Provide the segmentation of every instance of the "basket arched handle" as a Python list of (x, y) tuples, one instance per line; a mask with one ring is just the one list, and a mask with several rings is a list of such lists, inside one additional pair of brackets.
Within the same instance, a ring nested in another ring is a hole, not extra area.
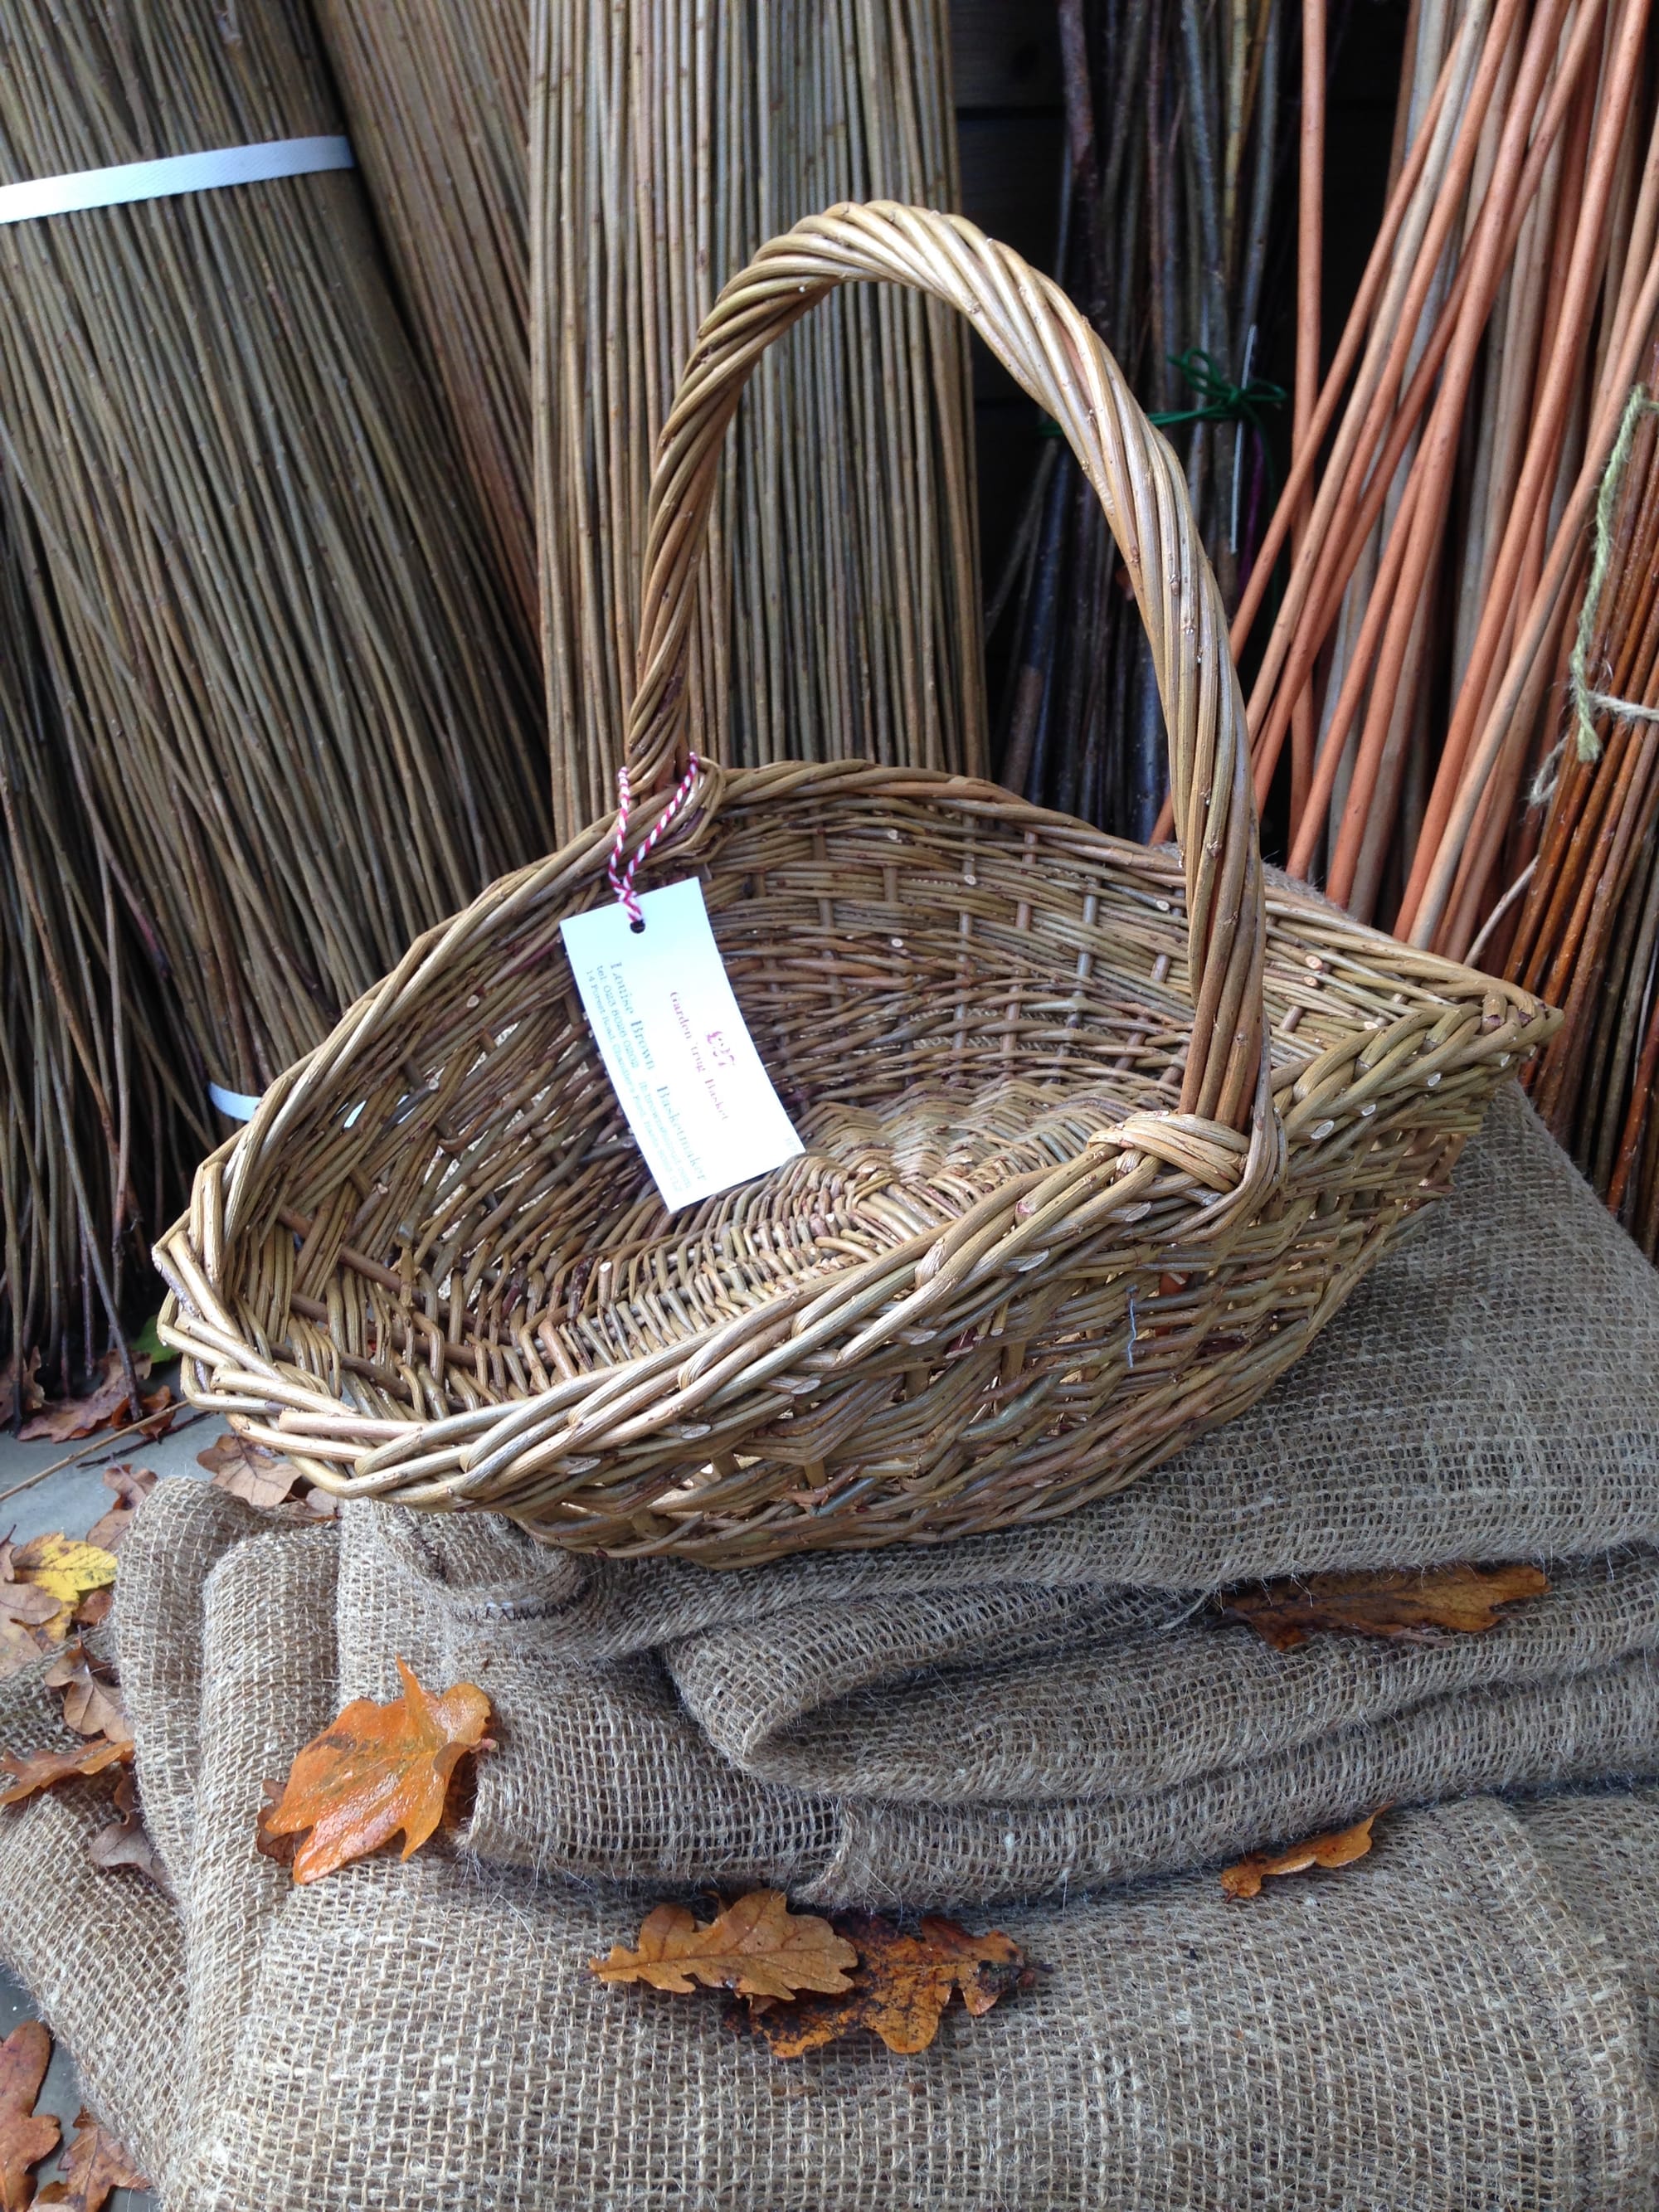
[(628, 769), (635, 804), (666, 794), (685, 767), (686, 669), (699, 569), (725, 432), (759, 356), (835, 286), (854, 278), (884, 279), (922, 291), (959, 308), (1019, 384), (1057, 421), (1098, 496), (1130, 577), (1148, 636), (1169, 736), (1173, 808), (1186, 880), (1194, 1024), (1179, 1110), (1243, 1131), (1267, 1096), (1263, 1074), (1263, 884), (1243, 708), (1220, 596), (1197, 534), (1181, 468), (1089, 324), (1056, 285), (960, 218), (883, 202), (837, 206), (771, 241), (724, 288), (702, 329), (659, 441), (650, 497), (635, 692), (628, 732)]

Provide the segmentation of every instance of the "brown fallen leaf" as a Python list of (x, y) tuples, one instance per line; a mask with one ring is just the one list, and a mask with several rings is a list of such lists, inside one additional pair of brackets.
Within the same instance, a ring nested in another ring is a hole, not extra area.
[(74, 1628), (88, 1630), (96, 1627), (107, 1619), (112, 1608), (114, 1597), (114, 1585), (105, 1585), (87, 1594), (74, 1609), (71, 1625)]
[(35, 2205), (64, 2205), (72, 2212), (100, 2212), (115, 2189), (149, 2190), (151, 2183), (137, 2170), (123, 2146), (97, 2123), (84, 2107), (77, 2115), (75, 2133), (64, 2160), (60, 2179), (42, 2188), (33, 2200)]
[(1302, 1872), (1317, 1866), (1328, 1869), (1341, 1868), (1365, 1856), (1371, 1849), (1373, 1823), (1385, 1808), (1382, 1808), (1346, 1829), (1314, 1838), (1277, 1854), (1254, 1854), (1224, 1869), (1220, 1877), (1223, 1890), (1229, 1897), (1243, 1899), (1259, 1895), (1265, 1878)]
[(635, 1950), (615, 1944), (606, 1958), (590, 1960), (591, 1972), (607, 1983), (645, 1983), (668, 1992), (688, 1993), (698, 1983), (751, 1996), (790, 1999), (801, 1990), (832, 1993), (851, 1989), (847, 1972), (857, 1963), (858, 1953), (825, 1919), (812, 1914), (792, 1914), (782, 1892), (765, 1890), (750, 1893), (722, 1909), (712, 1921), (700, 1925), (689, 1910), (670, 1903), (657, 1906), (643, 1923)]
[(461, 1758), (489, 1747), (485, 1734), (490, 1714), (489, 1700), (480, 1688), (464, 1682), (434, 1698), (400, 1657), (396, 1662), (404, 1687), (402, 1696), (382, 1705), (371, 1699), (353, 1700), (323, 1733), (297, 1753), (281, 1799), (259, 1820), (258, 1848), (274, 1856), (280, 1839), (309, 1832), (293, 1856), (295, 1879), (305, 1883), (380, 1849), (402, 1831), (406, 1860), (441, 1823), (451, 1776)]
[(1224, 1620), (1246, 1623), (1278, 1650), (1294, 1650), (1318, 1631), (1435, 1643), (1454, 1633), (1482, 1633), (1500, 1623), (1500, 1607), (1548, 1591), (1548, 1578), (1535, 1566), (1519, 1564), (1489, 1567), (1461, 1564), (1431, 1570), (1316, 1574), (1303, 1578), (1251, 1583), (1218, 1594), (1212, 1602), (1213, 1611)]
[(115, 1493), (116, 1502), (87, 1532), (86, 1541), (112, 1553), (116, 1553), (135, 1519), (137, 1508), (155, 1486), (157, 1479), (153, 1471), (122, 1463), (104, 1470), (103, 1485)]
[(27, 1627), (14, 1620), (0, 1616), (0, 1680), (36, 1663), (48, 1648)]
[(876, 1915), (836, 1915), (836, 1927), (852, 1940), (859, 1960), (847, 1996), (808, 1998), (787, 2006), (753, 2008), (749, 2023), (778, 2057), (793, 2058), (860, 2030), (872, 2031), (892, 2052), (912, 2055), (931, 2046), (953, 1992), (960, 1991), (969, 2013), (981, 2017), (1012, 1990), (1030, 1984), (1036, 1977), (1019, 1946), (998, 1931), (973, 1936), (954, 1922), (933, 1917), (922, 1919), (919, 1935), (905, 1935)]
[(60, 1601), (30, 1580), (20, 1577), (15, 1563), (16, 1547), (9, 1540), (0, 1543), (0, 1620), (8, 1620), (33, 1628), (54, 1619), (60, 1607)]
[(20, 2022), (0, 2045), (0, 2212), (24, 2212), (33, 2201), (32, 2170), (57, 2148), (62, 2132), (56, 2118), (34, 2109), (51, 2059), (52, 2041), (44, 2024), (36, 2019)]
[(226, 1430), (197, 1455), (198, 1463), (210, 1473), (214, 1484), (262, 1510), (271, 1510), (287, 1501), (300, 1479), (299, 1471), (283, 1455)]
[(88, 1593), (114, 1582), (118, 1567), (115, 1556), (100, 1547), (53, 1532), (37, 1537), (11, 1551), (10, 1565), (17, 1580), (34, 1586), (55, 1601), (56, 1610), (41, 1624), (47, 1636), (58, 1642), (67, 1636), (76, 1610)]
[(273, 1832), (269, 1822), (283, 1798), (286, 1784), (266, 1778), (261, 1781), (261, 1804), (256, 1818), (256, 1850), (263, 1856), (292, 1868), (299, 1847), (300, 1838), (295, 1833)]
[(87, 1736), (106, 1735), (115, 1741), (131, 1741), (131, 1730), (110, 1668), (96, 1666), (79, 1641), (69, 1644), (43, 1678), (46, 1686), (63, 1690), (63, 1711), (65, 1723), (78, 1734)]
[[(78, 1441), (106, 1427), (118, 1427), (150, 1414), (158, 1414), (172, 1407), (172, 1392), (165, 1385), (153, 1394), (140, 1394), (135, 1404), (118, 1350), (111, 1350), (100, 1363), (98, 1380), (92, 1390), (80, 1399), (64, 1401), (47, 1407), (26, 1423), (19, 1433), (24, 1441), (43, 1440), (63, 1443)], [(151, 1371), (149, 1356), (136, 1353), (131, 1361), (133, 1376), (142, 1382)]]
[(154, 1844), (143, 1822), (133, 1776), (129, 1769), (118, 1774), (112, 1801), (119, 1818), (94, 1832), (88, 1840), (88, 1850), (93, 1863), (106, 1871), (131, 1869), (142, 1874), (170, 1898), (174, 1894), (170, 1881), (155, 1852)]
[(23, 1360), (21, 1367), (15, 1358), (0, 1367), (0, 1426), (9, 1426), (18, 1415), (29, 1416), (45, 1402), (44, 1393), (37, 1380), (40, 1357), (38, 1349), (33, 1349)]
[(22, 1756), (9, 1752), (0, 1753), (0, 1807), (22, 1802), (40, 1791), (64, 1780), (95, 1774), (113, 1765), (131, 1763), (133, 1754), (132, 1742), (100, 1736), (73, 1750), (60, 1753), (41, 1752)]

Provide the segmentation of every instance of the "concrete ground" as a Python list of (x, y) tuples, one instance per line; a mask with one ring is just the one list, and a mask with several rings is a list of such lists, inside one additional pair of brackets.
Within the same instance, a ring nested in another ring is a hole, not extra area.
[[(207, 1478), (196, 1462), (196, 1453), (220, 1432), (220, 1422), (186, 1413), (172, 1432), (154, 1443), (137, 1436), (114, 1443), (91, 1437), (78, 1444), (23, 1443), (8, 1431), (0, 1430), (0, 1537), (13, 1534), (20, 1542), (39, 1534), (59, 1530), (71, 1535), (82, 1535), (114, 1501), (101, 1476), (106, 1466), (122, 1462), (152, 1469), (158, 1474)], [(62, 2048), (56, 2048), (39, 2107), (58, 2116), (67, 2143), (82, 2100), (72, 2063)], [(37, 2009), (27, 1991), (0, 1968), (0, 2038)], [(155, 2200), (139, 2192), (118, 2191), (109, 2200), (110, 2212), (150, 2212)], [(57, 2164), (49, 2160), (37, 2175), (40, 2185), (55, 2177)], [(55, 1465), (76, 1452), (86, 1454), (67, 1467)], [(141, 1880), (142, 1876), (122, 1872), (111, 1879)]]

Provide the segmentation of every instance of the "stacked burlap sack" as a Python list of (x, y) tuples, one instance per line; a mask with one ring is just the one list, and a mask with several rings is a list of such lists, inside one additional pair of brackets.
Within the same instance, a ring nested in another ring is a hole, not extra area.
[[(483, 1765), (467, 1848), (489, 1863), (641, 1883), (775, 1883), (817, 1904), (987, 1904), (1181, 1869), (1352, 1820), (1378, 1806), (1659, 1769), (1659, 1282), (1511, 1087), (1501, 1096), (1447, 1203), (1421, 1217), (1326, 1335), (1264, 1403), (1126, 1492), (1055, 1522), (938, 1547), (806, 1557), (719, 1575), (690, 1564), (608, 1562), (548, 1551), (500, 1518), (349, 1508), (340, 1533), (340, 1667), (351, 1695), (394, 1695), (398, 1653), (429, 1679), (480, 1680), (501, 1717), (501, 1752)], [(1524, 1559), (1547, 1561), (1553, 1588), (1491, 1632), (1425, 1647), (1325, 1636), (1289, 1654), (1208, 1616), (1206, 1594), (1248, 1577)]]
[[(123, 1549), (118, 1638), (144, 1810), (179, 1899), (91, 1866), (83, 1840), (106, 1815), (93, 1784), (0, 1817), (0, 1946), (80, 2060), (89, 2099), (156, 2175), (164, 2205), (196, 2208), (606, 2208), (606, 2212), (874, 2212), (898, 2203), (994, 2212), (1172, 2208), (1651, 2207), (1659, 2133), (1647, 2065), (1659, 2061), (1659, 1793), (1630, 1779), (1659, 1772), (1659, 1284), (1512, 1095), (1462, 1169), (1456, 1198), (1416, 1227), (1271, 1401), (1125, 1494), (1055, 1525), (930, 1551), (802, 1559), (738, 1574), (565, 1558), (494, 1522), (352, 1508), (337, 1526), (277, 1528), (222, 1492), (160, 1485)], [(933, 2048), (911, 2058), (852, 2041), (784, 2063), (726, 2024), (720, 2004), (599, 1986), (585, 1968), (660, 1894), (767, 1881), (805, 1899), (983, 1908), (1050, 1971), (982, 2020), (949, 2014)], [(496, 1715), (465, 1830), (405, 1863), (375, 1858), (303, 1888), (253, 1846), (262, 1790), (349, 1697), (394, 1694), (398, 1654), (431, 1682), (480, 1681)], [(1325, 1638), (1286, 1654), (1205, 1615), (1204, 1593), (1249, 1576), (1521, 1556), (1547, 1560), (1553, 1588), (1486, 1636), (1407, 1647)], [(1213, 1862), (1368, 1812), (1394, 1802), (1363, 1862), (1229, 1902)], [(51, 1696), (27, 1680), (0, 1690), (0, 1741), (33, 1749), (55, 1726)]]

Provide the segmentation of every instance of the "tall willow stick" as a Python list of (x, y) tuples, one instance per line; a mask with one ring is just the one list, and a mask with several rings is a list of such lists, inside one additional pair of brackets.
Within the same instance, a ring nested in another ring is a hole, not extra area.
[(108, 861), (88, 834), (77, 802), (26, 588), (27, 520), (15, 511), (15, 484), (0, 477), (0, 1424), (10, 1419), (25, 1377), (67, 1388), (76, 1366), (120, 1337), (124, 1310), (152, 1234), (183, 1201), (193, 1160), (209, 1142), (209, 1117), (184, 1099), (165, 1056), (162, 1010)]
[[(652, 446), (697, 328), (726, 275), (802, 215), (842, 200), (886, 197), (948, 208), (957, 195), (942, 0), (647, 0), (627, 11), (592, 0), (536, 0), (532, 20), (532, 350), (543, 632), (557, 823), (568, 833), (611, 808), (630, 686)], [(690, 677), (698, 741), (734, 763), (855, 756), (981, 772), (986, 764), (966, 345), (958, 327), (918, 299), (851, 288), (769, 356), (744, 399), (739, 434), (723, 469)]]
[(538, 623), (530, 370), (528, 196), (529, 0), (315, 0), (318, 21), (346, 108), (354, 144), (423, 356), (438, 386), (526, 643), (533, 643)]
[[(505, 622), (474, 512), (382, 280), (358, 182), (340, 173), (307, 176), (17, 223), (0, 231), (0, 434), (44, 548), (38, 615), (73, 684), (58, 702), (81, 804), (179, 1016), (176, 1048), (198, 1100), (207, 1082), (248, 1094), (325, 1033), (340, 1009), (391, 966), (413, 936), (546, 842), (545, 785), (528, 678)], [(18, 0), (0, 33), (0, 176), (7, 181), (339, 128), (326, 78), (283, 0), (246, 0), (228, 16), (206, 0)]]
[[(1184, 458), (1189, 493), (1224, 596), (1235, 599), (1255, 556), (1267, 468), (1259, 410), (1284, 398), (1258, 377), (1261, 327), (1279, 303), (1265, 301), (1269, 223), (1285, 179), (1279, 129), (1285, 0), (1059, 0), (1068, 150), (1059, 270)], [(1140, 839), (1152, 835), (1164, 795), (1162, 720), (1148, 658), (1104, 542), (1101, 520), (1066, 453), (1040, 465), (1018, 540), (1022, 571), (998, 597), (997, 614), (1015, 613), (1010, 681), (1000, 715), (999, 774), (1012, 789)], [(1317, 375), (1316, 321), (1309, 360)]]

